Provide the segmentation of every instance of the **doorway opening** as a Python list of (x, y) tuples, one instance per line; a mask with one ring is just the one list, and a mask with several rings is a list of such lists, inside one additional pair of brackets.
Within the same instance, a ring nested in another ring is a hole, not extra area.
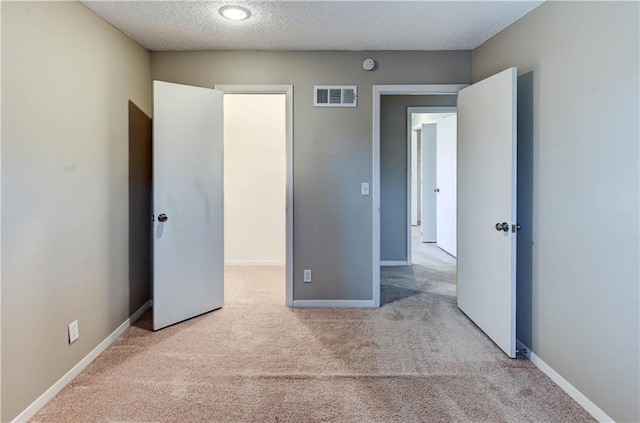
[(438, 292), (448, 297), (455, 297), (456, 289), (455, 277), (457, 264), (455, 259), (456, 231), (456, 108), (457, 94), (443, 95), (387, 95), (381, 98), (380, 118), (380, 149), (383, 154), (380, 159), (381, 215), (381, 270), (383, 278), (381, 285), (381, 305), (411, 296), (427, 293)]
[(407, 207), (408, 213), (407, 224), (407, 265), (423, 261), (428, 251), (421, 244), (429, 243), (442, 250), (455, 258), (457, 253), (456, 200), (457, 180), (456, 182), (457, 116), (456, 107), (407, 107), (407, 188)]
[(291, 210), (292, 177), (290, 156), (292, 143), (291, 104), (292, 87), (288, 86), (215, 86), (224, 93), (224, 231), (225, 301), (231, 303), (239, 301), (261, 303), (274, 301), (281, 304), (283, 297), (287, 306), (292, 304), (292, 215)]
[[(467, 85), (400, 85), (374, 86), (374, 91), (373, 182), (372, 198), (373, 214), (373, 298), (374, 306), (381, 306), (380, 266), (405, 266), (411, 263), (412, 238), (411, 233), (411, 175), (410, 171), (411, 157), (411, 124), (408, 120), (407, 107), (456, 107), (457, 92)], [(398, 124), (406, 130), (389, 129)], [(397, 136), (401, 139), (395, 143), (388, 138)], [(451, 112), (437, 110), (435, 112)]]

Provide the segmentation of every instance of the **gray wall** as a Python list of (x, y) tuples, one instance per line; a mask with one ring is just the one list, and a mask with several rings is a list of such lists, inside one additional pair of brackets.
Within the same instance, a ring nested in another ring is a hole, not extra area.
[[(473, 52), (474, 82), (510, 66), (518, 66), (520, 74), (533, 72), (532, 260), (532, 273), (529, 303), (530, 322), (520, 322), (518, 336), (543, 360), (616, 421), (640, 421), (639, 356), (639, 166), (639, 4), (635, 2), (547, 2)], [(520, 295), (519, 306), (526, 300)]]
[[(2, 349), (1, 362), (2, 422), (12, 420), (101, 342), (149, 298), (149, 275), (142, 260), (148, 260), (148, 242), (129, 243), (129, 237), (140, 233), (139, 228), (130, 228), (129, 224), (149, 219), (140, 216), (148, 211), (148, 196), (129, 204), (129, 183), (133, 191), (146, 189), (148, 169), (129, 176), (129, 163), (138, 161), (128, 153), (148, 155), (149, 116), (151, 111), (150, 54), (77, 2), (2, 2), (2, 297), (1, 301)], [(81, 338), (72, 345), (67, 343), (67, 324), (78, 319)], [(130, 127), (129, 100), (138, 106), (131, 111), (132, 123)], [(136, 266), (129, 267), (129, 259), (136, 260)]]
[(456, 107), (457, 95), (448, 96), (442, 95), (421, 96), (409, 95), (386, 95), (381, 97), (380, 112), (380, 177), (381, 181), (380, 200), (380, 213), (381, 261), (407, 261), (407, 172), (407, 108), (420, 106), (447, 107)]
[[(372, 212), (371, 197), (360, 196), (360, 183), (372, 180), (372, 85), (377, 84), (446, 83), (454, 84), (471, 82), (471, 52), (153, 52), (152, 54), (152, 77), (159, 80), (208, 87), (218, 84), (294, 84), (294, 300), (370, 300), (372, 296)], [(358, 85), (358, 108), (313, 108), (313, 86), (327, 84)], [(377, 71), (367, 72), (362, 69), (362, 60), (372, 56), (379, 64)], [(302, 283), (302, 269), (313, 269), (313, 284)], [(406, 172), (406, 163), (402, 163), (402, 172)]]
[(129, 311), (132, 315), (146, 302), (151, 298), (151, 286), (152, 276), (151, 272), (152, 252), (150, 216), (152, 216), (152, 122), (151, 118), (131, 101), (129, 101), (128, 169), (129, 231), (128, 241), (129, 259)]
[(516, 337), (525, 343), (532, 339), (533, 313), (531, 298), (533, 293), (533, 285), (532, 281), (533, 273), (533, 166), (534, 162), (533, 151), (534, 142), (533, 123), (533, 72), (529, 72), (518, 77), (517, 94), (517, 222), (522, 226), (517, 235), (516, 274)]

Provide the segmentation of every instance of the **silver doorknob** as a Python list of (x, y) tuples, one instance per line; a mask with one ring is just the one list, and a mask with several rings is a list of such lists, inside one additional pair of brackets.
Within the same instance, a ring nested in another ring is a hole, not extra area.
[(158, 217), (159, 222), (166, 222), (168, 220), (168, 216), (167, 215), (163, 213), (164, 214), (160, 214)]
[(509, 230), (509, 226), (507, 222), (503, 222), (501, 223), (496, 223), (495, 227), (497, 231), (503, 231), (508, 232)]

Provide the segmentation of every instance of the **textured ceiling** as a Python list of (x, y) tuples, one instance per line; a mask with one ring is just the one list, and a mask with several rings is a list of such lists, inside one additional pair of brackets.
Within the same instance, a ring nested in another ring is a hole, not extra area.
[[(153, 51), (214, 50), (466, 50), (473, 49), (541, 4), (541, 1), (297, 1), (213, 1), (209, 2), (189, 1), (82, 1), (86, 6), (146, 48)], [(218, 8), (229, 3), (247, 7), (253, 15), (247, 20), (240, 22), (228, 21), (219, 15)]]

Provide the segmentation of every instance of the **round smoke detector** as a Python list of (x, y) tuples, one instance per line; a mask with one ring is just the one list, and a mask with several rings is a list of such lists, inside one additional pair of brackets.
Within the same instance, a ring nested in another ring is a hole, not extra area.
[(376, 63), (373, 59), (369, 58), (368, 58), (364, 60), (362, 65), (364, 70), (369, 71), (373, 70), (376, 64)]

